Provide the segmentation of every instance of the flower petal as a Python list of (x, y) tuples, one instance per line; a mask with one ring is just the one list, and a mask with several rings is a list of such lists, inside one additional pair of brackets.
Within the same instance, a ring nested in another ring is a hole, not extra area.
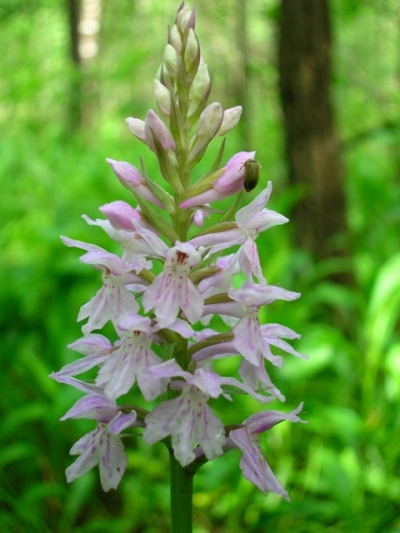
[(230, 437), (243, 454), (240, 463), (240, 467), (245, 478), (247, 479), (257, 487), (264, 493), (268, 491), (273, 492), (282, 496), (287, 500), (290, 501), (288, 494), (283, 488), (273, 473), (266, 461), (256, 439), (252, 438), (246, 428), (241, 428), (230, 432)]

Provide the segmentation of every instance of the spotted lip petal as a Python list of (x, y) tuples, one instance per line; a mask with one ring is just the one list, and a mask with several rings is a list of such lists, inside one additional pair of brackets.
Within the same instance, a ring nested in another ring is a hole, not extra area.
[[(117, 435), (124, 429), (136, 425), (137, 416), (135, 411), (123, 414), (118, 409), (116, 403), (105, 395), (101, 388), (92, 386), (88, 391), (88, 395), (78, 400), (72, 408), (63, 416), (61, 420), (69, 418), (84, 418), (93, 419), (98, 422), (97, 427), (77, 441), (70, 450), (70, 454), (80, 456), (74, 463), (67, 468), (66, 473), (67, 481), (71, 482), (80, 477), (97, 465), (99, 465), (101, 484), (105, 491), (117, 488), (127, 466), (127, 460), (121, 438)], [(73, 378), (68, 378), (71, 385)]]
[(162, 361), (150, 348), (151, 340), (143, 333), (131, 332), (133, 333), (127, 334), (123, 343), (102, 366), (96, 379), (96, 384), (105, 387), (105, 392), (108, 397), (115, 399), (121, 396), (129, 391), (137, 379), (140, 390), (147, 401), (152, 401), (166, 391), (169, 380), (164, 378), (158, 379), (149, 373), (149, 369), (153, 366), (159, 365)]
[(143, 298), (143, 305), (146, 313), (154, 308), (158, 323), (161, 328), (166, 328), (176, 322), (180, 308), (184, 311), (187, 319), (192, 323), (196, 322), (202, 315), (204, 303), (203, 297), (199, 293), (189, 278), (190, 268), (197, 265), (200, 260), (200, 253), (190, 244), (177, 241), (176, 245), (167, 252), (166, 261), (164, 267), (164, 271), (157, 276), (152, 283), (145, 291)]
[(126, 275), (119, 277), (108, 275), (104, 275), (104, 285), (88, 303), (81, 307), (78, 317), (78, 321), (89, 318), (88, 322), (81, 328), (85, 335), (91, 333), (93, 330), (102, 328), (110, 319), (115, 326), (121, 317), (126, 313), (132, 310), (136, 312), (139, 310), (139, 306), (134, 295), (125, 288)]
[(188, 466), (195, 458), (194, 447), (197, 442), (201, 445), (207, 458), (211, 460), (223, 453), (223, 446), (225, 442), (224, 428), (221, 422), (214, 414), (207, 404), (208, 396), (195, 387), (188, 387), (179, 397), (159, 404), (145, 419), (146, 425), (143, 435), (144, 439), (148, 444), (152, 444), (170, 435), (175, 456), (182, 466)]
[(83, 475), (98, 464), (99, 466), (101, 483), (104, 491), (117, 488), (124, 473), (128, 462), (124, 449), (124, 445), (119, 437), (108, 431), (107, 425), (100, 424), (95, 430), (81, 438), (71, 449), (71, 455), (75, 455), (80, 454), (80, 457), (70, 466), (66, 470), (67, 482), (71, 482)]

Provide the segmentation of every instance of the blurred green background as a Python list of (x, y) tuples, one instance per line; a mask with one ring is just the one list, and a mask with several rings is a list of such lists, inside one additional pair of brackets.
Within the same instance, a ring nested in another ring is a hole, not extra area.
[[(58, 420), (81, 394), (49, 380), (48, 375), (76, 357), (65, 346), (82, 335), (76, 319), (79, 308), (98, 290), (100, 281), (91, 268), (78, 264), (79, 253), (61, 245), (60, 234), (112, 249), (104, 234), (79, 218), (84, 213), (96, 219), (99, 205), (118, 199), (131, 200), (105, 162), (106, 156), (138, 165), (141, 155), (152, 178), (158, 177), (155, 156), (129, 133), (123, 120), (128, 116), (143, 118), (153, 104), (153, 78), (162, 59), (168, 25), (173, 23), (178, 4), (169, 0), (82, 1), (80, 25), (71, 26), (73, 2), (50, 0), (0, 0), (0, 218), (0, 325), (1, 329), (0, 386), (0, 527), (1, 533), (135, 533), (162, 533), (169, 530), (168, 457), (163, 445), (148, 447), (138, 438), (128, 445), (129, 468), (118, 490), (105, 494), (100, 488), (97, 468), (68, 486), (63, 473), (72, 460), (67, 453), (74, 442), (93, 427), (91, 422)], [(344, 182), (353, 282), (344, 286), (330, 277), (331, 264), (294, 245), (294, 223), (267, 231), (258, 241), (268, 281), (304, 294), (298, 302), (270, 307), (264, 320), (286, 324), (303, 335), (296, 348), (309, 356), (309, 362), (286, 358), (284, 368), (271, 376), (287, 398), (286, 404), (273, 406), (289, 411), (303, 401), (305, 425), (279, 424), (263, 440), (266, 459), (290, 495), (291, 504), (272, 494), (266, 497), (240, 476), (238, 451), (203, 467), (195, 478), (194, 515), (195, 533), (283, 532), (304, 533), (332, 532), (400, 533), (400, 121), (400, 0), (331, 0), (333, 74), (331, 87), (345, 176)], [(270, 207), (290, 217), (300, 192), (289, 183), (285, 158), (283, 122), (278, 87), (277, 48), (279, 0), (254, 0), (247, 3), (248, 76), (251, 96), (244, 129), (227, 136), (226, 160), (241, 149), (255, 149), (262, 166), (262, 180), (275, 183)], [(197, 0), (197, 31), (205, 59), (213, 75), (212, 101), (220, 101), (225, 108), (238, 104), (233, 81), (238, 78), (240, 10), (236, 1)], [(226, 424), (241, 420), (260, 406), (245, 398), (221, 407)], [(79, 28), (80, 50), (71, 49), (70, 28)], [(219, 143), (207, 152), (204, 168), (211, 162)]]

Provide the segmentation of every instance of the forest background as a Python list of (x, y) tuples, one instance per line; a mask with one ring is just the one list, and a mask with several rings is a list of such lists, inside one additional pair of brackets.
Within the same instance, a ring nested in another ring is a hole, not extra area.
[[(289, 216), (291, 223), (260, 235), (258, 243), (268, 281), (304, 294), (297, 303), (272, 306), (263, 319), (288, 325), (303, 335), (295, 348), (309, 356), (308, 362), (286, 358), (284, 369), (271, 377), (287, 397), (287, 412), (304, 400), (304, 426), (280, 424), (262, 442), (267, 461), (291, 496), (291, 504), (272, 494), (262, 495), (240, 475), (236, 451), (202, 468), (195, 479), (194, 513), (195, 533), (327, 532), (400, 533), (400, 117), (400, 0), (227, 0), (223, 2), (197, 0), (197, 30), (213, 79), (212, 101), (220, 101), (225, 108), (241, 104), (244, 108), (241, 126), (227, 137), (226, 160), (239, 150), (255, 150), (262, 167), (260, 185), (245, 199), (253, 198), (270, 179), (275, 187), (269, 207)], [(0, 0), (0, 218), (0, 329), (0, 530), (4, 533), (135, 533), (162, 533), (168, 530), (169, 509), (167, 452), (161, 444), (149, 448), (139, 439), (128, 447), (129, 468), (118, 490), (104, 494), (95, 470), (67, 486), (63, 472), (70, 463), (69, 448), (91, 425), (89, 421), (58, 421), (80, 394), (50, 380), (48, 375), (76, 357), (66, 346), (81, 335), (76, 319), (78, 308), (98, 290), (100, 280), (93, 270), (78, 263), (78, 254), (62, 245), (59, 234), (109, 247), (107, 238), (79, 218), (84, 213), (96, 219), (99, 205), (119, 199), (130, 200), (105, 162), (106, 156), (138, 165), (141, 155), (153, 180), (157, 175), (156, 158), (128, 132), (124, 120), (128, 116), (142, 118), (153, 105), (153, 82), (178, 5), (170, 0), (63, 0)], [(250, 400), (242, 399), (243, 414), (260, 407)], [(207, 154), (204, 172), (218, 149), (216, 144)], [(224, 415), (235, 418), (237, 403)]]

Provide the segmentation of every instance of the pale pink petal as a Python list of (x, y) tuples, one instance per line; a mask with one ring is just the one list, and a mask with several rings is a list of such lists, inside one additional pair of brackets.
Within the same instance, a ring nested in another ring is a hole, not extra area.
[(160, 378), (161, 377), (165, 377), (169, 378), (176, 377), (183, 377), (188, 380), (192, 375), (188, 372), (182, 370), (181, 368), (175, 360), (176, 359), (170, 359), (166, 361), (150, 368), (149, 373)]
[(101, 485), (105, 492), (109, 491), (111, 488), (116, 489), (118, 486), (125, 471), (128, 461), (124, 450), (124, 446), (121, 439), (117, 436), (107, 432), (102, 447), (102, 452), (99, 465)]
[(151, 338), (151, 331), (152, 333), (151, 324), (151, 319), (137, 314), (137, 312), (132, 310), (128, 312), (122, 317), (118, 323), (118, 330), (122, 332), (135, 331), (139, 331)]
[(291, 329), (285, 326), (278, 324), (273, 323), (269, 323), (261, 326), (261, 330), (264, 337), (273, 338), (282, 338), (280, 337), (291, 339), (300, 339), (302, 336)]
[(240, 364), (239, 371), (244, 383), (255, 391), (258, 392), (264, 392), (273, 396), (283, 402), (285, 401), (285, 398), (272, 382), (263, 364), (256, 366), (243, 359)]
[(146, 312), (153, 308), (160, 328), (165, 328), (172, 324), (176, 321), (180, 308), (185, 312), (187, 317), (190, 322), (194, 322), (198, 320), (202, 314), (203, 304), (203, 299), (193, 284), (189, 279), (190, 268), (197, 265), (200, 261), (201, 257), (200, 253), (189, 243), (182, 243), (177, 241), (175, 246), (168, 250), (164, 267), (164, 271), (156, 277), (152, 284), (146, 290), (143, 299), (143, 305)]
[(268, 491), (273, 492), (282, 496), (290, 502), (289, 496), (278, 481), (264, 458), (258, 442), (254, 437), (252, 438), (246, 428), (241, 428), (230, 432), (230, 437), (243, 454), (240, 463), (240, 467), (245, 478), (247, 479), (257, 487), (264, 493)]
[(180, 334), (183, 338), (188, 339), (192, 337), (194, 333), (194, 331), (190, 325), (184, 320), (177, 318), (174, 323), (170, 324), (168, 327), (168, 329)]
[(79, 390), (88, 394), (96, 393), (97, 394), (104, 394), (104, 389), (96, 385), (91, 384), (83, 382), (75, 378), (68, 375), (59, 375), (55, 373), (50, 374), (50, 378), (54, 379), (58, 382), (67, 384), (73, 386)]
[(198, 286), (198, 290), (203, 296), (205, 298), (218, 293), (227, 292), (232, 285), (232, 281), (235, 274), (239, 273), (240, 267), (238, 261), (238, 254), (230, 254), (230, 255), (221, 257), (217, 259), (216, 266), (220, 268), (215, 274), (201, 281)]
[(193, 220), (194, 224), (198, 227), (201, 227), (204, 223), (205, 213), (203, 210), (199, 209), (197, 209), (194, 214), (193, 216)]
[(257, 247), (255, 243), (252, 239), (247, 239), (243, 245), (240, 251), (239, 256), (239, 262), (241, 269), (248, 280), (252, 280), (253, 273), (258, 279), (261, 284), (265, 284), (266, 282), (264, 275), (263, 275), (261, 266)]
[(81, 338), (66, 346), (69, 347), (68, 348), (86, 356), (99, 353), (109, 353), (112, 348), (112, 346), (110, 342), (107, 338), (100, 334), (92, 334)]
[(233, 344), (240, 354), (250, 363), (256, 366), (260, 364), (260, 360), (258, 354), (262, 345), (262, 341), (260, 331), (260, 326), (258, 318), (245, 317), (237, 323), (233, 329), (234, 337)]
[(224, 194), (219, 192), (213, 188), (209, 190), (199, 194), (182, 202), (179, 206), (180, 209), (186, 209), (198, 206), (203, 206), (222, 199), (224, 198)]
[(240, 152), (231, 158), (226, 165), (226, 170), (222, 176), (215, 181), (214, 186), (215, 190), (222, 193), (226, 196), (236, 193), (243, 189), (244, 176), (245, 172), (245, 162), (249, 159), (254, 159), (256, 153), (254, 152)]
[(164, 150), (172, 149), (175, 150), (176, 146), (175, 142), (172, 137), (167, 130), (163, 122), (153, 110), (149, 110), (146, 118), (144, 131), (147, 144), (151, 150), (155, 152), (155, 138)]
[(239, 227), (243, 227), (255, 214), (260, 212), (264, 207), (268, 201), (272, 190), (272, 182), (268, 182), (267, 188), (266, 188), (251, 202), (241, 209), (236, 213), (235, 218), (239, 226)]
[(261, 433), (268, 430), (280, 422), (285, 420), (289, 420), (294, 422), (307, 423), (296, 415), (302, 410), (304, 404), (300, 402), (300, 405), (296, 409), (289, 413), (285, 413), (283, 412), (270, 410), (264, 411), (259, 412), (251, 416), (243, 422), (246, 426), (251, 434), (257, 433)]
[(143, 224), (136, 221), (133, 221), (137, 234), (148, 244), (151, 250), (151, 255), (158, 257), (165, 257), (168, 251), (168, 247), (162, 239), (151, 229), (144, 226)]
[(255, 214), (251, 219), (246, 222), (244, 226), (240, 226), (238, 222), (238, 227), (243, 227), (251, 232), (254, 231), (260, 233), (274, 226), (284, 224), (289, 221), (286, 217), (278, 213), (271, 211), (267, 209), (263, 209), (260, 213)]
[(244, 242), (245, 238), (240, 230), (236, 229), (232, 229), (230, 230), (208, 234), (192, 238), (190, 242), (194, 247), (203, 246), (212, 246), (212, 251), (220, 251), (224, 249), (228, 248), (236, 244), (240, 244)]
[(65, 420), (69, 418), (86, 418), (108, 423), (117, 413), (117, 408), (115, 403), (107, 398), (102, 394), (95, 394), (93, 393), (79, 399), (74, 405), (60, 420)]
[(233, 342), (224, 342), (211, 345), (203, 348), (195, 352), (192, 357), (192, 360), (196, 362), (200, 362), (210, 358), (215, 358), (218, 356), (227, 356), (237, 354), (239, 353), (235, 346)]
[(175, 456), (183, 467), (194, 461), (195, 455), (193, 450), (195, 443), (199, 443), (202, 447), (207, 458), (211, 460), (222, 454), (225, 440), (224, 428), (222, 424), (207, 405), (207, 396), (193, 388), (188, 388), (177, 398), (164, 402), (156, 407), (145, 419), (146, 425), (143, 436), (147, 444), (152, 444), (170, 435)]
[(70, 451), (70, 455), (80, 455), (80, 457), (71, 465), (66, 469), (66, 474), (67, 482), (69, 483), (82, 476), (99, 463), (99, 450), (96, 444), (96, 438), (100, 431), (102, 434), (105, 430), (102, 428), (97, 428), (97, 429), (85, 435), (74, 444)]
[(202, 315), (203, 311), (204, 303), (203, 297), (199, 293), (193, 284), (189, 279), (184, 279), (181, 287), (178, 285), (177, 291), (178, 290), (180, 305), (190, 323), (194, 323), (198, 321)]
[(66, 365), (55, 374), (60, 376), (63, 375), (67, 375), (72, 376), (81, 374), (94, 367), (101, 364), (109, 358), (109, 354), (100, 354), (94, 354), (70, 363)]
[[(260, 394), (256, 392), (250, 387), (240, 382), (234, 378), (227, 378), (223, 377), (221, 380), (221, 385), (227, 385), (235, 387), (240, 389), (259, 401), (263, 403), (268, 403), (273, 401), (277, 398), (271, 395), (267, 396)], [(231, 390), (230, 392), (232, 395), (233, 393)]]
[(232, 301), (230, 302), (210, 304), (205, 304), (203, 311), (203, 316), (210, 315), (208, 314), (226, 315), (238, 318), (243, 318), (245, 315), (245, 307), (239, 302)]
[(170, 381), (164, 377), (160, 378), (150, 373), (150, 367), (160, 364), (162, 360), (150, 349), (152, 335), (150, 327), (151, 322), (148, 317), (142, 317), (128, 313), (122, 322), (129, 330), (125, 335), (120, 347), (116, 350), (103, 365), (99, 371), (95, 383), (104, 387), (105, 394), (110, 398), (116, 399), (129, 391), (137, 380), (140, 389), (146, 401), (151, 401), (165, 392)]
[(159, 294), (163, 281), (163, 275), (164, 274), (160, 273), (145, 290), (143, 295), (142, 304), (146, 313), (156, 306), (159, 298)]
[(293, 349), (293, 347), (286, 342), (280, 339), (277, 339), (265, 338), (265, 341), (269, 344), (274, 346), (294, 356), (303, 359), (308, 359), (308, 356), (305, 355)]
[(145, 291), (143, 298), (143, 305), (146, 312), (147, 312), (154, 307), (158, 323), (161, 328), (164, 328), (175, 322), (179, 311), (179, 303), (176, 283), (172, 273), (163, 273), (158, 275), (150, 286)]
[(96, 378), (96, 384), (100, 386), (104, 387), (105, 393), (108, 397), (114, 400), (126, 393), (131, 389), (135, 382), (136, 375), (135, 370), (135, 358), (132, 357), (128, 347), (124, 345), (108, 359), (108, 360), (100, 369)]
[(296, 293), (273, 285), (258, 285), (250, 282), (246, 282), (241, 289), (230, 289), (227, 294), (234, 300), (238, 302), (242, 302), (245, 306), (258, 307), (269, 304), (276, 300), (292, 301), (300, 297), (300, 293)]
[(110, 272), (116, 276), (124, 274), (125, 270), (122, 260), (116, 255), (112, 254), (97, 246), (86, 243), (61, 236), (63, 243), (71, 247), (77, 247), (85, 250), (88, 252), (80, 257), (80, 261), (86, 264), (99, 265), (107, 268)]
[(115, 326), (123, 315), (129, 311), (133, 311), (137, 312), (139, 309), (139, 305), (136, 300), (135, 296), (126, 289), (121, 284), (122, 279), (114, 278), (110, 276), (104, 276), (104, 285), (88, 303), (81, 307), (78, 317), (78, 322), (83, 319), (89, 317), (87, 324), (82, 327), (83, 334), (88, 334), (95, 329), (101, 329), (110, 319)]
[(118, 436), (108, 433), (107, 426), (103, 424), (99, 424), (96, 430), (86, 435), (73, 446), (70, 453), (73, 455), (77, 454), (81, 454), (79, 458), (66, 470), (67, 481), (71, 482), (83, 475), (99, 463), (101, 484), (104, 490), (107, 491), (118, 486), (127, 465), (127, 460), (122, 442)]
[(112, 419), (108, 425), (108, 429), (110, 433), (117, 435), (118, 434), (125, 429), (132, 426), (137, 425), (137, 415), (135, 411), (131, 411), (130, 413), (124, 413), (120, 412)]
[(221, 377), (216, 373), (211, 371), (207, 371), (201, 368), (198, 368), (192, 378), (187, 382), (192, 385), (197, 387), (201, 390), (208, 396), (214, 398), (218, 398), (222, 394), (221, 383)]
[(129, 163), (122, 161), (118, 161), (108, 158), (106, 160), (112, 168), (115, 174), (125, 188), (131, 189), (130, 187), (134, 188), (141, 196), (162, 208), (164, 207), (161, 203), (148, 188), (146, 183), (137, 168)]
[(114, 228), (118, 230), (134, 231), (135, 229), (132, 223), (132, 219), (141, 221), (141, 217), (139, 213), (130, 205), (126, 202), (122, 201), (115, 201), (104, 205), (99, 208), (102, 213), (107, 217)]

